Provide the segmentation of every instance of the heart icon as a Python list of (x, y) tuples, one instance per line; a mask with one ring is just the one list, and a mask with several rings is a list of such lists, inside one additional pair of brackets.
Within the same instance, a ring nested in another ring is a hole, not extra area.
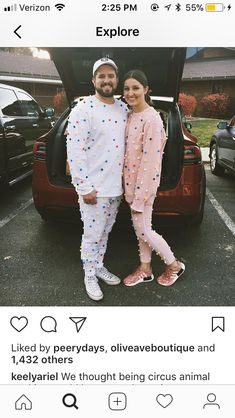
[(171, 403), (172, 403), (173, 399), (172, 395), (168, 394), (159, 394), (156, 398), (157, 403), (164, 408), (168, 407)]
[(17, 317), (15, 316), (11, 318), (10, 323), (11, 325), (16, 331), (21, 332), (28, 324), (28, 319), (26, 317), (22, 316), (23, 317)]

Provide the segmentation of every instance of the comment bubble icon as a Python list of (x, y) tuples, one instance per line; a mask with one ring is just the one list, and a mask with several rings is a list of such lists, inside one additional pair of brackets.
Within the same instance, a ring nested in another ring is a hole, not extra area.
[(46, 332), (50, 333), (51, 332), (57, 332), (57, 322), (55, 318), (51, 316), (46, 316), (41, 319), (40, 326), (43, 331)]

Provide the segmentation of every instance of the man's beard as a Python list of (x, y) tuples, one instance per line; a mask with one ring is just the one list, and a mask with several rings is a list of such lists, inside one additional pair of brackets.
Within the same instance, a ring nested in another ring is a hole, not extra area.
[(96, 90), (100, 96), (107, 98), (112, 97), (113, 97), (115, 90), (116, 89), (111, 86), (112, 90), (108, 92), (104, 92), (102, 88), (96, 88)]

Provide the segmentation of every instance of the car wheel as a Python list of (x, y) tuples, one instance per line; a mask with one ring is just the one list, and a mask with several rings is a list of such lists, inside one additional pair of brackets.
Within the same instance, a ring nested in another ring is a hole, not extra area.
[(211, 173), (218, 176), (223, 176), (225, 171), (225, 169), (218, 164), (218, 160), (217, 149), (216, 144), (213, 144), (211, 148), (210, 157), (210, 165)]
[(0, 189), (1, 191), (5, 191), (6, 190), (10, 187), (8, 182), (2, 179), (0, 179)]
[(191, 225), (197, 227), (199, 227), (201, 224), (203, 219), (204, 213), (205, 196), (206, 194), (206, 180), (205, 169), (203, 172), (203, 181), (202, 200), (201, 207), (199, 213), (196, 214), (198, 215), (194, 215), (191, 220)]
[(39, 214), (41, 215), (41, 219), (45, 222), (52, 222), (52, 219), (49, 215), (45, 214)]
[(46, 222), (51, 222), (53, 221), (53, 217), (47, 210), (36, 207), (36, 209), (41, 217), (42, 220)]

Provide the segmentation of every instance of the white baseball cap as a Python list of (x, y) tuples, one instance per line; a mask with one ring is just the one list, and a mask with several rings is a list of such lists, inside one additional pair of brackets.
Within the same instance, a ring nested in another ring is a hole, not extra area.
[(95, 62), (93, 66), (93, 77), (95, 73), (100, 66), (105, 65), (109, 65), (113, 67), (117, 72), (118, 70), (118, 69), (116, 65), (113, 60), (112, 60), (107, 57), (104, 57), (100, 59)]

